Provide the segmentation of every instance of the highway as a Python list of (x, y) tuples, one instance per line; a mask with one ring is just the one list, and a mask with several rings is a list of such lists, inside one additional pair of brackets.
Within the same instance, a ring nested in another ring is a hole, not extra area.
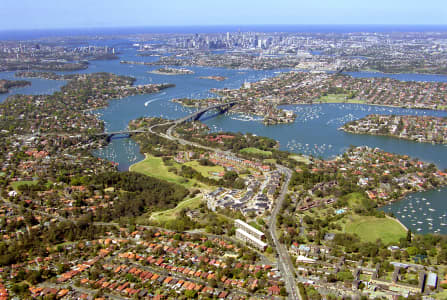
[[(285, 286), (288, 293), (288, 299), (295, 300), (297, 299), (302, 300), (302, 299), (295, 281), (295, 270), (289, 254), (286, 248), (278, 240), (276, 232), (276, 224), (277, 216), (288, 191), (289, 184), (292, 174), (291, 170), (281, 165), (275, 165), (281, 173), (284, 174), (284, 181), (282, 185), (280, 194), (275, 203), (269, 220), (268, 229), (274, 243), (278, 258), (278, 263), (279, 269), (285, 282)], [(161, 136), (171, 140), (175, 140), (184, 145), (189, 145), (210, 151), (224, 153), (232, 153), (230, 152), (205, 146), (176, 137), (172, 135), (172, 130), (176, 127), (176, 123), (166, 130), (166, 134), (158, 134)], [(157, 125), (150, 127), (150, 132), (157, 134), (151, 130)]]
[(291, 178), (292, 172), (291, 170), (285, 167), (280, 165), (276, 165), (278, 169), (284, 176), (284, 180), (279, 197), (277, 199), (268, 223), (268, 229), (271, 237), (276, 248), (276, 251), (278, 255), (278, 265), (286, 285), (286, 289), (288, 293), (288, 299), (302, 299), (297, 286), (295, 279), (295, 272), (293, 264), (289, 254), (287, 250), (278, 240), (276, 230), (276, 226), (277, 216), (282, 206), (284, 200), (288, 191), (288, 186)]

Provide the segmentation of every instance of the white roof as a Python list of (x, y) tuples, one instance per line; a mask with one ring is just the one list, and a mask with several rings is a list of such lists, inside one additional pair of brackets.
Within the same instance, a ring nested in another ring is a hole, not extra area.
[(252, 226), (246, 223), (239, 219), (237, 219), (236, 218), (235, 223), (237, 223), (241, 225), (254, 233), (258, 235), (263, 235), (265, 234)]
[(262, 247), (266, 247), (268, 245), (259, 239), (250, 234), (239, 228), (235, 230), (237, 232), (249, 239), (256, 243), (258, 245)]
[(316, 261), (316, 260), (309, 258), (305, 256), (299, 255), (297, 259), (297, 261), (301, 262), (310, 263), (315, 263)]
[(436, 287), (437, 283), (437, 274), (433, 273), (429, 273), (428, 275), (427, 284), (430, 286)]

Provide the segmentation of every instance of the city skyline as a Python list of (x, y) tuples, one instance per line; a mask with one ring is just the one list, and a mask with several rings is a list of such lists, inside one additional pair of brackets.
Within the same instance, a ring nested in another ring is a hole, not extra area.
[(349, 1), (342, 1), (296, 2), (285, 0), (280, 0), (273, 3), (268, 1), (250, 1), (238, 2), (234, 0), (230, 0), (223, 3), (211, 3), (201, 0), (187, 2), (175, 0), (154, 3), (135, 0), (123, 2), (114, 0), (108, 1), (101, 0), (93, 2), (85, 0), (80, 0), (73, 4), (51, 0), (44, 0), (37, 2), (26, 0), (20, 2), (9, 0), (4, 0), (0, 7), (0, 25), (3, 30), (90, 28), (129, 27), (200, 26), (227, 25), (292, 25), (296, 24), (311, 25), (323, 24), (332, 25), (443, 25), (447, 14), (447, 5), (439, 0), (429, 0), (422, 3), (414, 1), (392, 1), (378, 0), (374, 4)]

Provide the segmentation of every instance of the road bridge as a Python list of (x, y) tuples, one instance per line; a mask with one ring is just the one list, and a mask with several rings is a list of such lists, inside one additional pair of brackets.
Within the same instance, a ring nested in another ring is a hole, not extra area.
[(113, 136), (122, 135), (129, 137), (135, 134), (141, 133), (152, 132), (152, 127), (158, 126), (172, 124), (176, 125), (181, 124), (186, 122), (199, 120), (202, 115), (211, 110), (218, 110), (219, 114), (222, 114), (226, 112), (235, 105), (242, 101), (233, 101), (231, 102), (223, 103), (215, 105), (210, 106), (199, 110), (186, 116), (173, 121), (153, 126), (149, 129), (127, 130), (105, 132), (96, 134), (96, 136), (105, 136), (108, 142), (111, 140)]
[(109, 143), (113, 136), (117, 136), (122, 135), (126, 137), (129, 137), (134, 134), (143, 133), (148, 131), (145, 130), (124, 130), (120, 131), (116, 131), (106, 132), (95, 134), (95, 136), (105, 136), (108, 143)]
[(231, 101), (233, 102), (229, 102), (210, 106), (199, 110), (189, 115), (182, 118), (178, 119), (173, 123), (178, 124), (179, 124), (191, 121), (195, 121), (199, 120), (202, 115), (211, 110), (218, 110), (220, 115), (226, 112), (232, 107), (237, 104), (241, 102), (242, 101)]

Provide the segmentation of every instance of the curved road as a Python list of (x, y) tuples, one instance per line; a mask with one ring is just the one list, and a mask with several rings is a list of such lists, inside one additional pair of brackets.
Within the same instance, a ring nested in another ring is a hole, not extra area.
[[(276, 225), (277, 215), (279, 212), (288, 191), (288, 186), (291, 178), (292, 172), (291, 170), (281, 165), (276, 164), (278, 170), (284, 175), (285, 179), (282, 185), (280, 194), (275, 203), (268, 224), (268, 229), (274, 243), (278, 258), (278, 263), (279, 269), (285, 282), (285, 286), (288, 293), (288, 299), (294, 300), (298, 299), (302, 299), (295, 280), (295, 270), (289, 254), (286, 248), (278, 240), (276, 232)], [(158, 125), (154, 125), (149, 128), (149, 132), (150, 132), (171, 140), (175, 140), (184, 145), (189, 145), (210, 151), (224, 153), (232, 153), (229, 151), (224, 151), (195, 143), (173, 136), (171, 131), (175, 128), (176, 124), (171, 125), (166, 132), (166, 134), (153, 132), (152, 129), (155, 127), (170, 124), (170, 122)]]

